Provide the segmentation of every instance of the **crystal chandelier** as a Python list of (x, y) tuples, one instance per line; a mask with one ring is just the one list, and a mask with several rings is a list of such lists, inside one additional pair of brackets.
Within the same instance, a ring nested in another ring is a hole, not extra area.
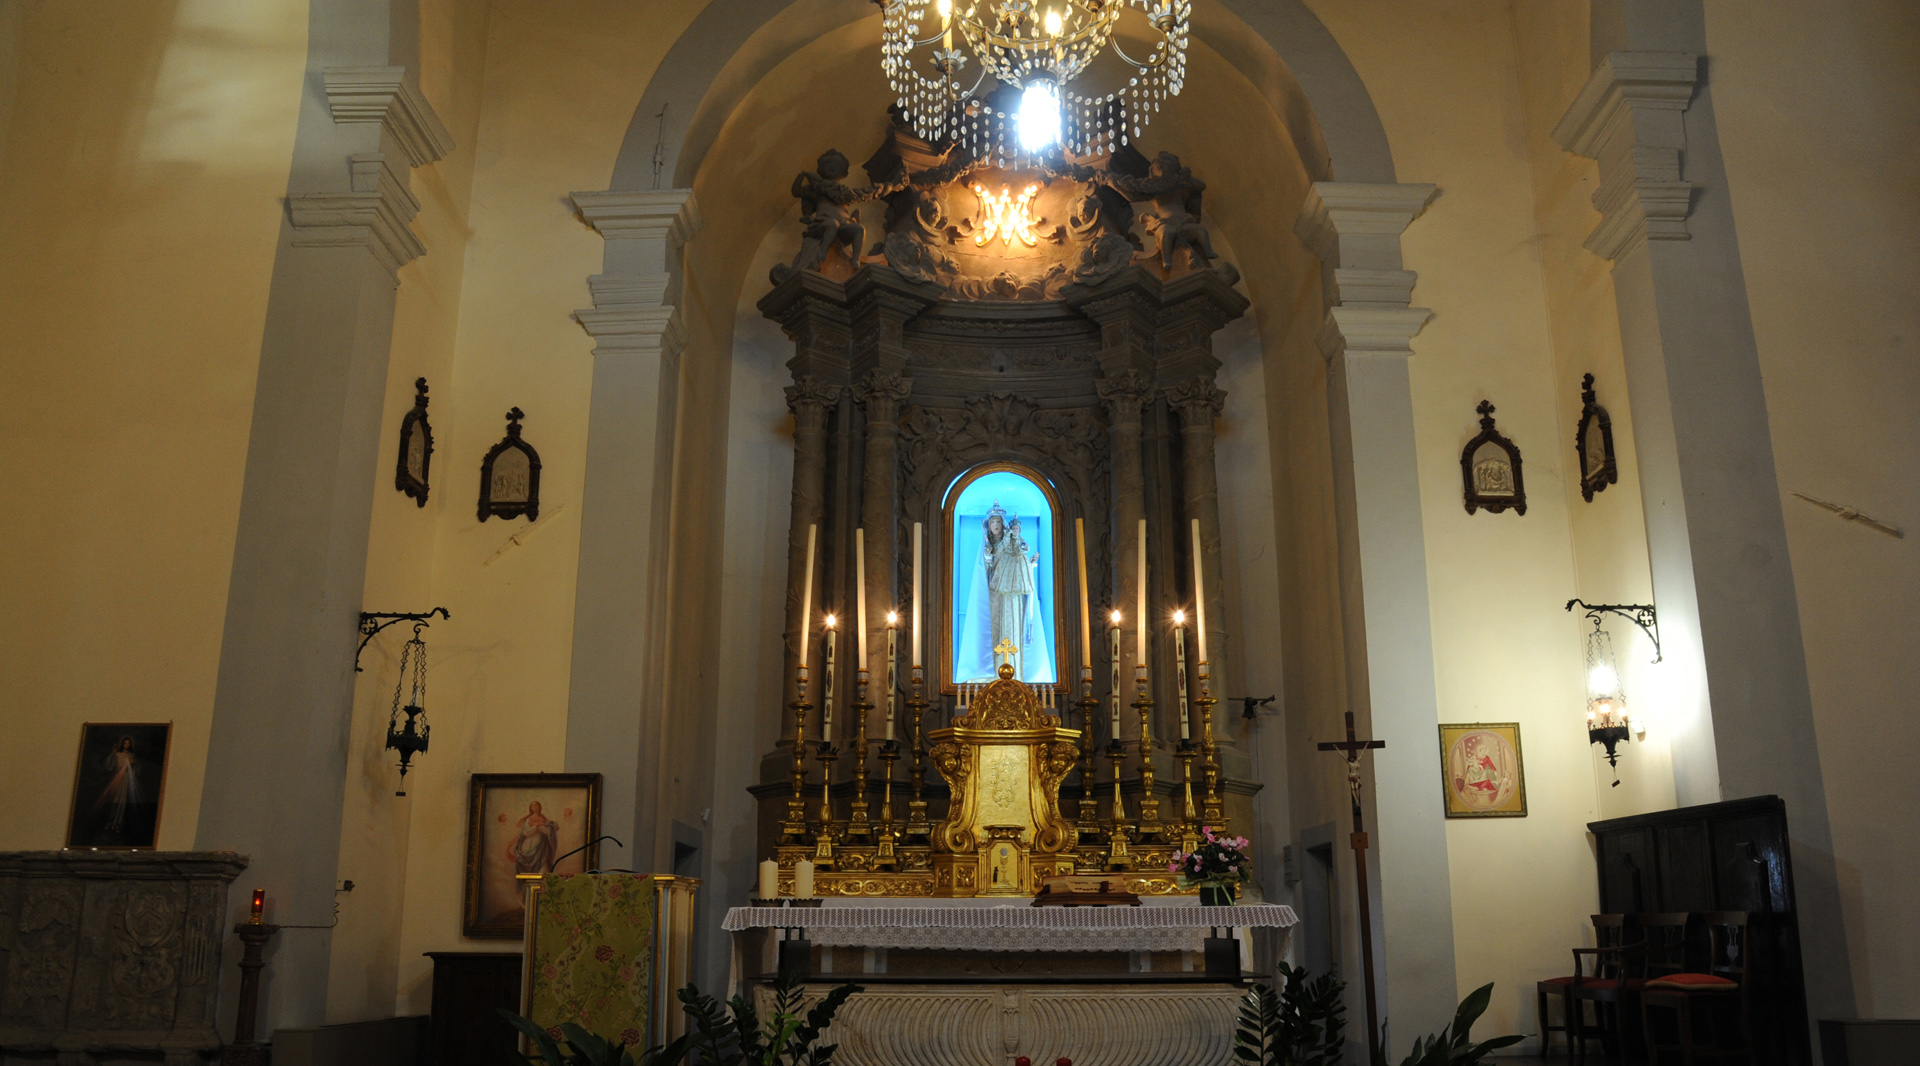
[[(958, 141), (983, 162), (1004, 162), (1017, 154), (1033, 154), (1055, 143), (1079, 157), (1102, 155), (1141, 136), (1152, 115), (1183, 87), (1191, 0), (888, 0), (883, 11), (882, 67), (910, 125), (929, 141)], [(995, 105), (988, 76), (1023, 93), (1018, 109)], [(1018, 144), (1007, 144), (1004, 131), (1009, 120), (1016, 125)], [(981, 69), (969, 77), (969, 57), (956, 45), (961, 41)], [(1141, 17), (1122, 19), (1131, 10)]]

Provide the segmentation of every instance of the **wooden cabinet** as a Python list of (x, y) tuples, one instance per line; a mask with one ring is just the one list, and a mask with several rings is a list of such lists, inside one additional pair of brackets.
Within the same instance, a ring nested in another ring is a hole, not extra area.
[[(1756, 1062), (1761, 1066), (1803, 1066), (1811, 1061), (1786, 811), (1779, 797), (1762, 796), (1589, 823), (1596, 840), (1601, 911), (1608, 913), (1749, 911), (1753, 971), (1750, 988)], [(1697, 951), (1704, 959), (1704, 934)]]
[(428, 952), (434, 964), (428, 1066), (507, 1066), (515, 1038), (514, 1030), (496, 1011), (498, 1007), (518, 1014), (520, 1007), (522, 955), (517, 952)]

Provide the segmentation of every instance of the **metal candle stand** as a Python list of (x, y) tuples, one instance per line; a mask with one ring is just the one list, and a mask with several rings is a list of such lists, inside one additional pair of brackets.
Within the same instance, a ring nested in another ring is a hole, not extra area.
[(862, 668), (856, 671), (857, 698), (855, 708), (857, 715), (854, 751), (855, 763), (854, 776), (855, 790), (845, 834), (847, 843), (860, 843), (870, 839), (873, 834), (868, 798), (869, 784), (867, 769), (868, 744), (867, 737), (867, 725), (869, 713), (874, 706), (867, 697), (870, 680), (869, 670)]
[(912, 670), (913, 692), (907, 703), (912, 719), (912, 744), (910, 770), (912, 797), (908, 803), (908, 814), (904, 836), (911, 842), (925, 839), (931, 835), (931, 823), (927, 814), (927, 803), (924, 797), (925, 757), (922, 734), (924, 716), (928, 705), (924, 697), (924, 668), (916, 665)]
[(236, 1018), (235, 1041), (221, 1050), (221, 1066), (265, 1066), (268, 1060), (268, 1046), (256, 1041), (259, 982), (259, 975), (264, 966), (263, 947), (281, 929), (279, 925), (256, 922), (245, 922), (235, 925), (235, 931), (244, 944), (243, 955), (239, 964), (242, 974)]
[(793, 712), (792, 767), (792, 794), (788, 801), (787, 816), (781, 827), (781, 843), (791, 845), (804, 844), (808, 832), (804, 792), (806, 778), (804, 729), (807, 712), (812, 708), (806, 699), (807, 667), (798, 667), (796, 699), (789, 705)]

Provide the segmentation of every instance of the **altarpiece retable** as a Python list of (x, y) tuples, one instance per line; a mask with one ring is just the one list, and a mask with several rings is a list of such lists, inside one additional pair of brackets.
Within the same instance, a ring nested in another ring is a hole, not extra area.
[[(1213, 704), (1233, 681), (1222, 587), (1214, 431), (1226, 397), (1216, 384), (1212, 335), (1247, 309), (1234, 267), (1218, 259), (1201, 211), (1205, 183), (1167, 152), (1150, 159), (1129, 146), (1097, 159), (1034, 158), (1017, 167), (988, 166), (915, 135), (896, 117), (857, 185), (846, 157), (830, 149), (791, 184), (802, 211), (793, 261), (776, 266), (759, 308), (794, 341), (788, 397), (794, 436), (782, 743), (763, 755), (758, 785), (760, 856), (778, 859), (783, 892), (799, 859), (814, 861), (819, 892), (842, 897), (1032, 895), (1042, 876), (1110, 871), (1141, 895), (1178, 893), (1167, 857), (1206, 825), (1251, 820), (1250, 761)], [(1207, 590), (1213, 660), (1204, 666), (1176, 647), (1173, 611), (1194, 605), (1196, 579)], [(830, 613), (849, 637), (864, 586), (868, 662), (843, 638), (832, 664), (819, 636)], [(1134, 662), (1135, 602), (1150, 603), (1146, 662)], [(917, 608), (919, 645), (884, 621)], [(1138, 587), (1140, 522), (1146, 530), (1146, 596)], [(1125, 650), (1108, 621), (1117, 609), (1127, 616)]]

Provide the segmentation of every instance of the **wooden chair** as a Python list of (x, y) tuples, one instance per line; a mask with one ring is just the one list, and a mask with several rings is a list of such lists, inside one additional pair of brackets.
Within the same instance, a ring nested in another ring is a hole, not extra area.
[[(1708, 953), (1706, 972), (1675, 972), (1649, 982), (1641, 997), (1644, 1031), (1651, 1065), (1658, 1066), (1662, 1052), (1678, 1051), (1687, 1066), (1703, 1058), (1753, 1060), (1748, 996), (1750, 964), (1747, 912), (1714, 912), (1700, 915), (1707, 932)], [(1671, 1042), (1655, 1027), (1656, 1012), (1670, 1012), (1674, 1021)]]
[[(1617, 963), (1609, 969), (1602, 969), (1602, 957), (1596, 952), (1594, 976), (1577, 981), (1568, 989), (1576, 1012), (1582, 1015), (1580, 1026), (1598, 1036), (1609, 1058), (1623, 1057), (1629, 1044), (1637, 1042), (1642, 1014), (1639, 1008), (1639, 998), (1648, 980), (1685, 970), (1689, 916), (1686, 912), (1638, 914), (1629, 918), (1628, 926), (1639, 935), (1631, 950), (1616, 953)], [(1593, 1004), (1593, 1024), (1588, 1026), (1584, 1017), (1587, 1003)], [(1585, 1053), (1584, 1036), (1581, 1042), (1581, 1059)]]
[[(1552, 1032), (1566, 1033), (1569, 1057), (1574, 1056), (1576, 1047), (1584, 1055), (1585, 1041), (1592, 1035), (1584, 1024), (1584, 1010), (1577, 1006), (1570, 992), (1572, 985), (1583, 980), (1582, 953), (1594, 953), (1597, 977), (1603, 952), (1610, 960), (1626, 949), (1626, 915), (1595, 914), (1590, 917), (1594, 927), (1596, 948), (1574, 950), (1573, 974), (1538, 981), (1536, 987), (1536, 1012), (1540, 1027), (1541, 1049), (1540, 1054), (1544, 1057), (1550, 1054)], [(1555, 996), (1561, 1001), (1562, 1025), (1550, 1025), (1549, 1006)]]

